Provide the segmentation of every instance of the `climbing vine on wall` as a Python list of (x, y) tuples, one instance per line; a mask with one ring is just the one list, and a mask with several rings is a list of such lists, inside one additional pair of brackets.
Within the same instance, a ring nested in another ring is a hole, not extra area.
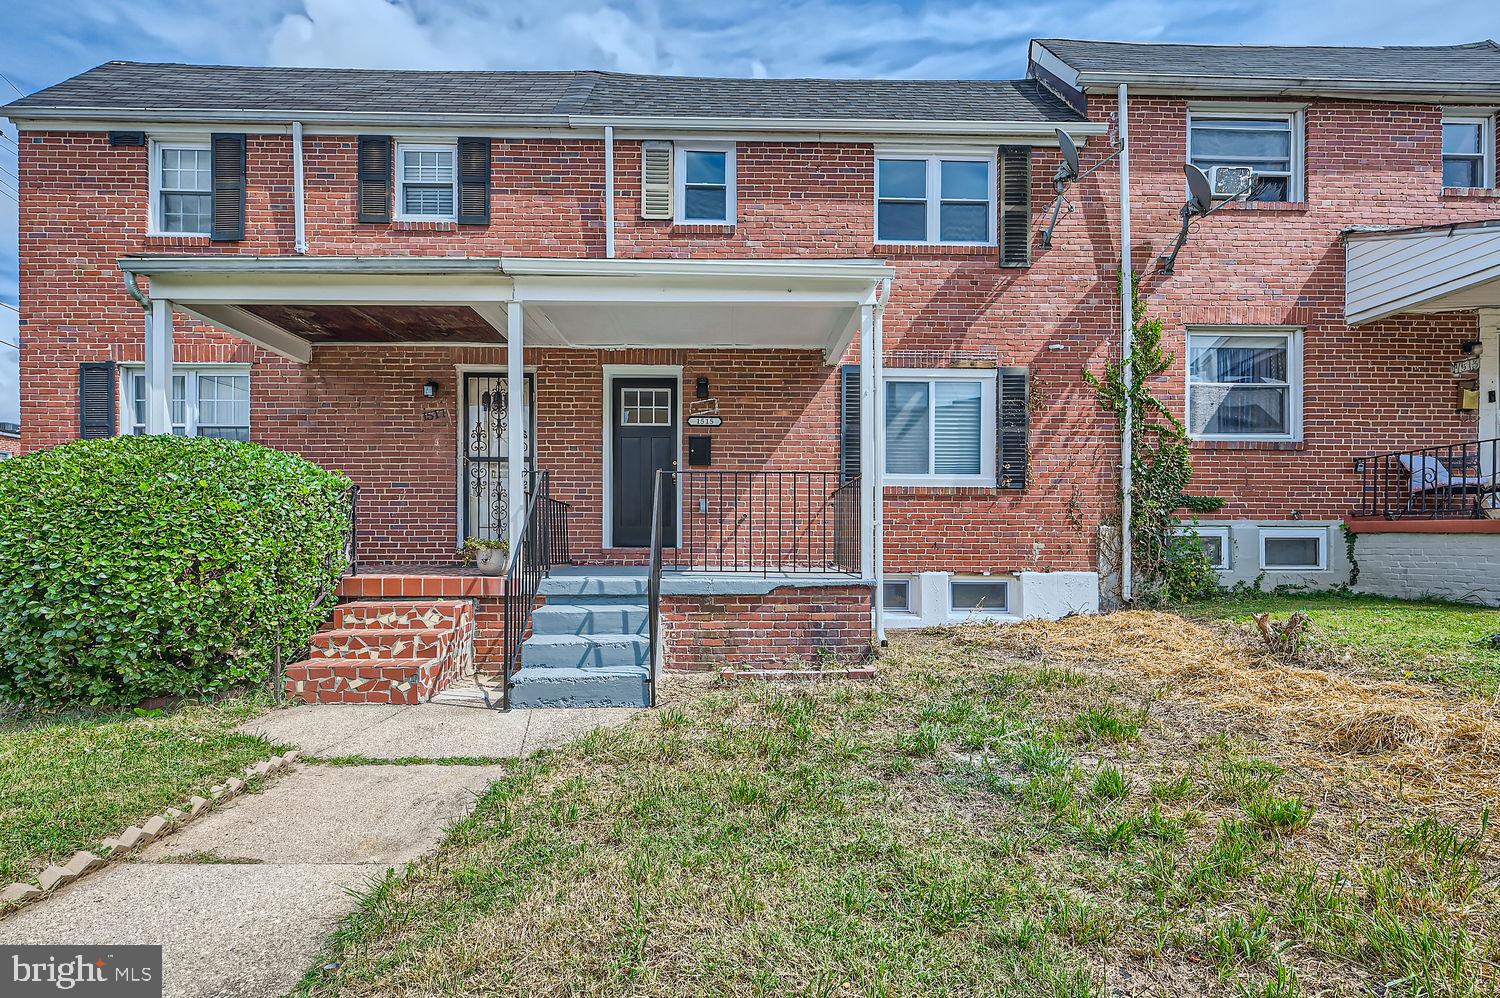
[(1162, 348), (1162, 321), (1148, 316), (1138, 290), (1138, 277), (1131, 275), (1133, 325), (1130, 354), (1125, 361), (1107, 364), (1103, 378), (1086, 369), (1083, 374), (1103, 407), (1113, 413), (1124, 433), (1128, 411), (1132, 444), (1131, 531), (1133, 598), (1137, 604), (1154, 605), (1182, 602), (1218, 589), (1217, 575), (1194, 537), (1176, 534), (1180, 519), (1177, 511), (1185, 509), (1196, 515), (1221, 509), (1225, 500), (1186, 494), (1193, 470), (1185, 426), (1150, 388), (1151, 381), (1168, 371), (1176, 358)]

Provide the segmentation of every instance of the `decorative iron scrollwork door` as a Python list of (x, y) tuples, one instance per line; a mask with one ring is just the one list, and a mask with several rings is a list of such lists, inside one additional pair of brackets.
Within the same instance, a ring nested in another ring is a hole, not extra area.
[[(508, 532), (511, 498), (508, 494), (509, 388), (505, 375), (466, 373), (463, 377), (463, 432), (460, 493), (464, 537), (504, 539)], [(525, 423), (523, 445), (528, 479), (534, 468), (535, 385), (533, 375), (525, 375), (526, 398), (524, 403)]]

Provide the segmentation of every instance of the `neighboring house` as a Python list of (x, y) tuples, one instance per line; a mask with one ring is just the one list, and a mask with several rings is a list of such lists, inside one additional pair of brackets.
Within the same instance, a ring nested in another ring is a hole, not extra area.
[[(648, 565), (660, 475), (661, 625), (670, 666), (862, 655), (880, 628), (973, 617), (1053, 616), (1098, 608), (1119, 484), (1119, 433), (1080, 376), (1119, 355), (1120, 184), (1113, 162), (1074, 184), (1049, 248), (1042, 245), (1064, 131), (1090, 168), (1113, 153), (1119, 84), (1128, 84), (1133, 265), (1182, 365), (1161, 389), (1193, 429), (1200, 490), (1231, 500), (1203, 535), (1223, 558), (1225, 576), (1330, 585), (1348, 579), (1340, 525), (1355, 513), (1440, 512), (1450, 547), (1430, 560), (1446, 578), (1494, 576), (1498, 534), (1479, 532), (1474, 488), (1413, 491), (1385, 452), (1467, 442), (1445, 475), (1494, 474), (1476, 441), (1496, 437), (1500, 247), (1494, 175), (1500, 48), (1300, 49), (1039, 41), (1027, 80), (951, 82), (680, 79), (601, 73), (443, 73), (108, 64), (6, 107), (19, 129), (25, 448), (120, 432), (176, 432), (255, 439), (345, 471), (360, 485), (356, 597), (475, 597), (480, 669), (522, 656), (519, 702), (544, 702), (525, 677), (641, 659), (643, 582), (602, 567)], [(465, 536), (519, 537), (532, 505), (551, 530), (549, 553), (579, 566), (543, 581), (535, 635), (516, 651), (531, 591), (444, 570)], [(1185, 163), (1254, 169), (1252, 196), (1198, 221), (1170, 276), (1157, 260), (1177, 236)], [(1477, 382), (1455, 381), (1452, 363), (1477, 354)]]
[(12, 457), (18, 452), (20, 441), (20, 424), (11, 422), (0, 422), (0, 459)]

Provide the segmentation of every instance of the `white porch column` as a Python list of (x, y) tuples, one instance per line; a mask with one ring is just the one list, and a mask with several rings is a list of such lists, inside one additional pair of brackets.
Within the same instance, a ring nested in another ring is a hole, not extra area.
[(524, 361), (523, 304), (516, 300), (506, 303), (507, 331), (507, 393), (508, 399), (507, 422), (507, 492), (509, 515), (508, 537), (513, 551), (518, 550), (526, 513), (525, 462), (525, 386)]
[(147, 434), (172, 434), (171, 403), (173, 352), (172, 304), (166, 299), (152, 299), (150, 314), (146, 317), (145, 340), (145, 408), (144, 427)]
[[(1480, 309), (1478, 315), (1481, 353), (1478, 383), (1479, 397), (1479, 412), (1477, 440), (1489, 440), (1500, 438), (1500, 309)], [(1481, 475), (1492, 475), (1498, 473), (1496, 448), (1492, 446), (1481, 448)]]
[(886, 640), (884, 617), (885, 613), (883, 592), (884, 576), (884, 490), (881, 482), (885, 460), (886, 441), (884, 420), (885, 398), (883, 349), (884, 341), (884, 303), (889, 295), (889, 280), (881, 294), (881, 305), (875, 308), (871, 363), (873, 369), (875, 408), (878, 418), (872, 420), (874, 448), (873, 462), (877, 483), (873, 491), (874, 501), (874, 549), (873, 556), (875, 588), (873, 604), (875, 611), (875, 637), (880, 643)]
[(869, 304), (860, 306), (860, 467), (860, 565), (862, 578), (873, 578), (875, 574), (876, 530), (876, 495), (879, 477), (877, 460), (876, 427), (882, 416), (877, 410), (876, 357), (877, 349), (874, 334), (874, 306)]

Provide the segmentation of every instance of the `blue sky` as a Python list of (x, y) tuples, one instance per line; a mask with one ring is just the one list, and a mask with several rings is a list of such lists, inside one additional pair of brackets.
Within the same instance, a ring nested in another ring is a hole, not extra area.
[[(1032, 36), (1265, 44), (1446, 44), (1500, 36), (1500, 8), (1494, 0), (1319, 0), (1030, 0), (1023, 2), (914, 2), (910, 0), (720, 0), (615, 0), (611, 2), (483, 0), (93, 0), (11, 0), (0, 36), (0, 73), (28, 93), (111, 59), (215, 63), (471, 69), (587, 68), (700, 75), (937, 78), (1004, 78), (1024, 75), (1026, 42)], [(18, 302), (16, 265), (15, 130), (7, 122), (0, 140), (0, 302), (13, 306)], [(16, 371), (16, 313), (0, 304), (0, 420), (16, 419)], [(0, 98), (15, 96), (0, 80)]]

